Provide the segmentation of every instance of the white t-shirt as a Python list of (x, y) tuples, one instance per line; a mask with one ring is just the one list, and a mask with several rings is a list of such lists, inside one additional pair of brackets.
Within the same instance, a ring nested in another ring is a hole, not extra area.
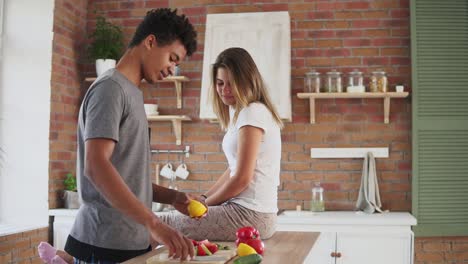
[(264, 131), (257, 158), (253, 178), (248, 187), (237, 196), (229, 200), (252, 210), (265, 213), (277, 213), (277, 187), (280, 181), (281, 139), (280, 128), (273, 118), (273, 116), (264, 104), (260, 103), (252, 103), (240, 111), (237, 121), (234, 125), (232, 121), (234, 114), (234, 109), (230, 107), (230, 115), (231, 123), (223, 139), (222, 147), (228, 161), (231, 177), (235, 175), (237, 168), (238, 132), (241, 127), (248, 125), (260, 128)]

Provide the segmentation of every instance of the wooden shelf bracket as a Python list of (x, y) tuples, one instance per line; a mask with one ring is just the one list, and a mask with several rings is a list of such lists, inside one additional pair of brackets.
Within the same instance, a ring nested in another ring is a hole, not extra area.
[(182, 133), (182, 121), (191, 121), (191, 118), (185, 115), (179, 115), (181, 116), (175, 115), (150, 115), (148, 116), (147, 117), (148, 121), (171, 121), (172, 123), (173, 129), (176, 139), (176, 145), (181, 145), (182, 141), (181, 139)]

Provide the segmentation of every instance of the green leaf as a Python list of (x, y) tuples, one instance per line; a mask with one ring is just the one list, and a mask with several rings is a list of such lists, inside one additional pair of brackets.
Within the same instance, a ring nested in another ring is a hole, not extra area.
[(118, 60), (121, 56), (124, 49), (124, 36), (122, 31), (120, 27), (111, 23), (107, 21), (105, 17), (98, 15), (97, 18), (96, 27), (94, 31), (89, 35), (91, 41), (88, 47), (88, 55), (91, 60), (104, 59), (111, 59)]
[(66, 191), (67, 190), (72, 191), (76, 191), (77, 189), (77, 184), (76, 179), (71, 172), (66, 174), (66, 179), (64, 181)]

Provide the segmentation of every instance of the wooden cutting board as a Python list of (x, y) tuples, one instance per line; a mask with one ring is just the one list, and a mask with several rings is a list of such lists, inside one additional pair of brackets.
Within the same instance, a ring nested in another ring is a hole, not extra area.
[(236, 248), (226, 250), (219, 250), (214, 254), (210, 256), (196, 256), (194, 260), (188, 261), (173, 260), (168, 258), (168, 251), (166, 250), (158, 254), (151, 257), (146, 260), (146, 264), (158, 264), (185, 263), (208, 264), (223, 264), (227, 262), (236, 255)]
[[(308, 257), (308, 256), (312, 248), (320, 233), (314, 232), (277, 231), (270, 239), (264, 240), (266, 250), (264, 254), (262, 263), (269, 264), (282, 264), (289, 263), (293, 264), (298, 263), (312, 263)], [(121, 264), (150, 264), (146, 261), (153, 256), (164, 252), (165, 247), (162, 247), (127, 261)], [(220, 244), (224, 245), (228, 245), (235, 250), (235, 245), (233, 242), (219, 241)], [(210, 264), (225, 263), (223, 262), (204, 262)], [(187, 263), (201, 264), (202, 262), (191, 261), (193, 262), (186, 262)], [(235, 258), (233, 258), (226, 263), (232, 264)], [(168, 263), (175, 263), (173, 262), (165, 262)]]

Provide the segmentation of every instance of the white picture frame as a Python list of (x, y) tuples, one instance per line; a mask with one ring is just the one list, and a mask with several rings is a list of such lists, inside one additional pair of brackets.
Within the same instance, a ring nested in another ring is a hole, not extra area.
[(217, 119), (211, 106), (209, 92), (211, 84), (211, 67), (219, 53), (230, 47), (241, 47), (247, 50), (254, 60), (267, 86), (272, 102), (277, 109), (281, 118), (287, 121), (291, 121), (291, 50), (290, 17), (287, 11), (279, 12), (261, 12), (245, 13), (211, 14), (207, 15), (204, 49), (201, 95), (200, 100), (200, 119), (206, 119), (213, 120)]

